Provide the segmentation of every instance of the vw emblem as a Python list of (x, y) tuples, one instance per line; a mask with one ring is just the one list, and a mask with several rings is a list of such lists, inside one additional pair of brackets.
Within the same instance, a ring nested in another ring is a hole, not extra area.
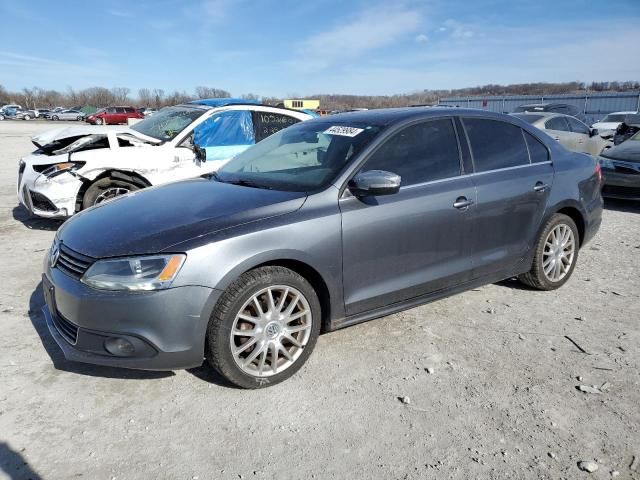
[(280, 327), (277, 323), (273, 322), (269, 324), (265, 327), (265, 332), (268, 338), (273, 338), (277, 337), (280, 332)]
[(51, 249), (49, 257), (49, 263), (51, 268), (55, 267), (56, 264), (58, 260), (60, 253), (58, 243), (56, 243), (58, 242), (54, 243)]

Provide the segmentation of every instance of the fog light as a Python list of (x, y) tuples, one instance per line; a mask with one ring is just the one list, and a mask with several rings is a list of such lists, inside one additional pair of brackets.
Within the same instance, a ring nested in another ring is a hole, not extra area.
[(135, 353), (135, 349), (133, 345), (128, 339), (112, 337), (107, 339), (104, 343), (104, 347), (107, 351), (113, 355), (122, 357), (126, 357), (131, 356)]

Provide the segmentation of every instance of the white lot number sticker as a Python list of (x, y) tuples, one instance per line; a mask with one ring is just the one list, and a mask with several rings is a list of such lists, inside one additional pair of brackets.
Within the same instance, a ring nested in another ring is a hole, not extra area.
[(363, 129), (354, 127), (344, 126), (332, 126), (322, 133), (325, 133), (323, 134), (336, 135), (350, 137), (354, 137), (365, 130)]

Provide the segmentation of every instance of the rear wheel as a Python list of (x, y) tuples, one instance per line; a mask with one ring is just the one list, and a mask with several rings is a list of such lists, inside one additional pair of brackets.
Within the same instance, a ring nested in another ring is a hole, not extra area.
[(24, 117), (23, 117), (25, 121), (29, 121), (31, 118), (31, 116), (29, 115), (24, 115)]
[(579, 233), (574, 221), (565, 214), (555, 214), (549, 220), (539, 236), (535, 251), (535, 255), (531, 270), (519, 277), (522, 282), (534, 288), (542, 290), (551, 290), (559, 288), (571, 277), (577, 261), (579, 246)]
[(52, 120), (57, 121), (59, 120), (59, 117), (55, 115), (51, 117)]
[(132, 182), (120, 179), (119, 178), (107, 177), (96, 181), (87, 189), (83, 197), (82, 208), (85, 209), (113, 199), (117, 197), (143, 188), (143, 186), (137, 185)]
[(78, 121), (82, 121), (83, 120), (83, 116), (77, 116), (76, 120)]
[(276, 266), (266, 266), (247, 272), (230, 285), (220, 298), (210, 320), (207, 336), (208, 361), (221, 375), (234, 384), (243, 388), (254, 389), (273, 385), (290, 377), (298, 371), (312, 352), (320, 332), (321, 310), (318, 298), (313, 288), (306, 279), (289, 269)]

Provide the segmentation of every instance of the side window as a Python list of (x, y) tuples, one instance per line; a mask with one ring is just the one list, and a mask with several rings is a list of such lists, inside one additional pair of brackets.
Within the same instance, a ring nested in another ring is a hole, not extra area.
[(565, 119), (568, 121), (572, 131), (575, 133), (585, 134), (588, 135), (590, 134), (589, 128), (584, 124), (578, 120), (572, 117), (569, 117)]
[(286, 115), (276, 113), (256, 111), (252, 111), (255, 134), (255, 141), (258, 142), (279, 131), (300, 121), (296, 118)]
[(548, 130), (565, 131), (569, 132), (570, 130), (569, 126), (565, 118), (566, 117), (553, 117), (545, 122), (545, 128)]
[(116, 113), (116, 111), (115, 107), (111, 107), (107, 109), (106, 112), (107, 113), (111, 114)]
[(363, 170), (386, 170), (400, 175), (404, 186), (442, 179), (460, 175), (460, 160), (458, 146), (452, 119), (441, 119), (417, 124), (405, 128), (386, 141), (367, 161)]
[(122, 107), (116, 107), (116, 113), (125, 113), (125, 109)]
[(207, 160), (221, 160), (233, 157), (255, 143), (255, 137), (251, 112), (246, 110), (228, 110), (213, 115), (195, 128), (193, 142), (200, 147), (205, 149), (207, 156)]
[(476, 173), (481, 172), (529, 164), (529, 156), (521, 128), (506, 122), (477, 118), (464, 118), (463, 122), (470, 144)]
[(134, 113), (135, 111), (135, 109), (131, 107), (125, 107), (125, 112), (128, 113)]
[(527, 145), (528, 146), (531, 163), (538, 163), (545, 162), (549, 161), (549, 153), (547, 149), (542, 142), (541, 142), (528, 132), (524, 131), (525, 136)]

